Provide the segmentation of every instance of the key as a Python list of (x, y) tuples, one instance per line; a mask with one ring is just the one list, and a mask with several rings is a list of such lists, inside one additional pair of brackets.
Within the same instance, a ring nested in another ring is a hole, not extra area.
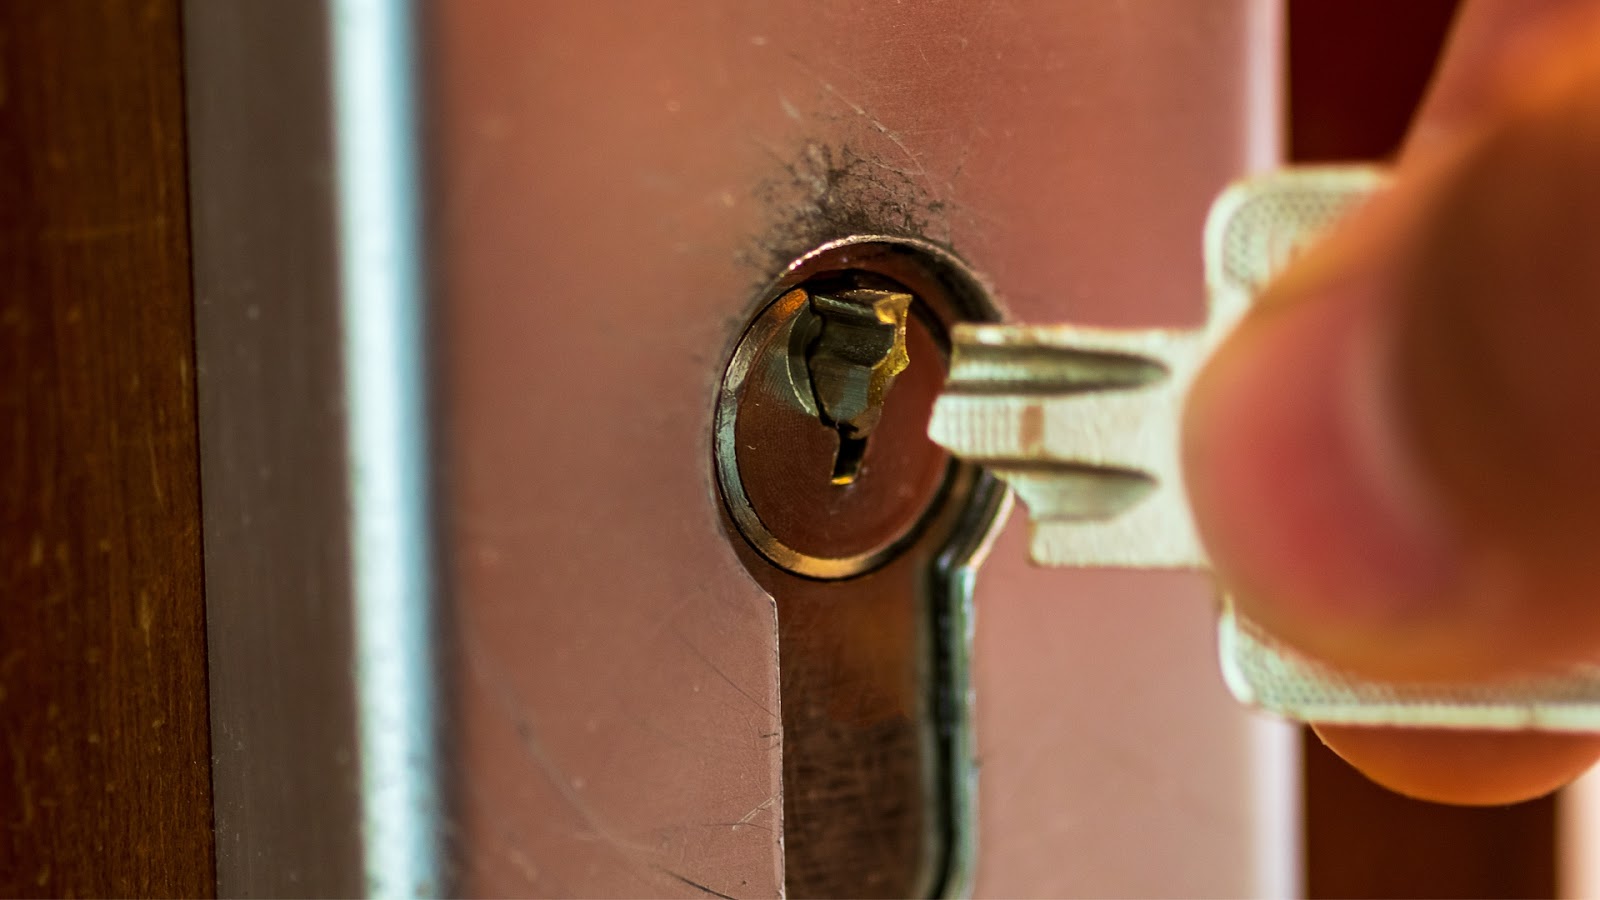
[[(949, 380), (930, 421), (930, 437), (959, 457), (984, 465), (1012, 488), (1033, 521), (1029, 555), (1039, 565), (1063, 567), (1097, 566), (1207, 570), (1209, 566), (1195, 532), (1179, 465), (1179, 422), (1192, 379), (1273, 276), (1336, 221), (1383, 185), (1382, 170), (1361, 165), (1288, 169), (1234, 184), (1215, 200), (1202, 237), (1208, 310), (1207, 324), (1195, 330), (1115, 330), (1069, 325), (966, 325), (956, 328)], [(1298, 653), (1237, 613), (1225, 595), (1219, 604), (1218, 642), (1222, 675), (1233, 696), (1246, 705), (1302, 721), (1423, 727), (1600, 731), (1600, 666), (1582, 665), (1516, 679), (1466, 684), (1395, 684), (1356, 678)]]

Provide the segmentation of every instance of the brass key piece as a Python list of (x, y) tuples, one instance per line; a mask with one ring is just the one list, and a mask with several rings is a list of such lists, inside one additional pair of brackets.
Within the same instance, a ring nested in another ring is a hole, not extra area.
[[(929, 435), (959, 458), (982, 464), (1012, 487), (1034, 522), (1029, 555), (1040, 565), (1208, 569), (1208, 563), (1196, 536), (1179, 465), (1179, 420), (1192, 378), (1274, 275), (1337, 219), (1383, 184), (1382, 173), (1366, 166), (1290, 169), (1240, 183), (1223, 192), (1212, 207), (1203, 240), (1209, 313), (1207, 325), (1194, 331), (1121, 331), (1064, 325), (964, 325), (955, 329), (950, 379), (931, 420)], [(1390, 684), (1351, 677), (1299, 654), (1237, 614), (1224, 596), (1219, 623), (1219, 646), (1225, 682), (1241, 702), (1304, 721), (1403, 726), (1600, 731), (1600, 667), (1584, 665), (1512, 681), (1441, 685)]]
[(921, 433), (942, 380), (943, 352), (932, 329), (911, 317), (912, 295), (860, 277), (827, 277), (782, 293), (752, 325), (729, 366), (717, 415), (716, 467), (728, 510), (744, 537), (764, 556), (781, 567), (814, 578), (847, 578), (876, 568), (913, 540), (946, 476), (949, 457)]
[(897, 376), (910, 364), (906, 346), (907, 315), (913, 298), (908, 294), (889, 290), (851, 289), (827, 294), (819, 293), (810, 296), (810, 310), (822, 320), (820, 334), (806, 355), (810, 384), (822, 421), (839, 431), (839, 444), (830, 481), (837, 485), (851, 484), (858, 475), (867, 439), (881, 418), (884, 399)]

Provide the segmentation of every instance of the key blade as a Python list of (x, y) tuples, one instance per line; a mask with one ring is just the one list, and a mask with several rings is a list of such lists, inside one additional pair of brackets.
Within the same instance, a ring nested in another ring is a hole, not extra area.
[(1117, 566), (1151, 568), (1198, 568), (1205, 564), (1182, 493), (1178, 461), (1178, 413), (1187, 385), (1203, 354), (1206, 336), (1195, 333), (1164, 331), (1117, 331), (1069, 326), (982, 326), (965, 326), (955, 331), (950, 380), (935, 407), (929, 431), (932, 439), (956, 455), (981, 464), (1007, 483), (1024, 503), (1033, 524), (1030, 554), (1035, 562), (1049, 566)]
[(1203, 236), (1209, 320), (1194, 330), (1119, 330), (1069, 325), (975, 325), (955, 330), (950, 378), (930, 420), (930, 437), (955, 455), (982, 464), (1011, 486), (1027, 509), (1033, 526), (1029, 556), (1043, 566), (1202, 569), (1208, 564), (1195, 530), (1182, 481), (1179, 432), (1183, 407), (1195, 376), (1272, 276), (1351, 207), (1382, 185), (1382, 173), (1367, 167), (1321, 167), (1285, 171), (1239, 183), (1223, 192), (1214, 205)]

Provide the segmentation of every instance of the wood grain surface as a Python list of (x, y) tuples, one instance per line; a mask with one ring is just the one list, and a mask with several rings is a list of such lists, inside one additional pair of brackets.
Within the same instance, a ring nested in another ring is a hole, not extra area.
[(180, 38), (177, 0), (0, 2), (0, 736), (0, 895), (208, 895), (214, 892), (200, 544), (192, 321), (188, 265)]
[[(1410, 800), (1375, 786), (1305, 732), (1305, 804), (1307, 885), (1309, 897), (1547, 897), (1555, 895), (1555, 798), (1547, 798), (1503, 808), (1457, 808)], [(1290, 156), (1298, 162), (1387, 158), (1398, 148), (1426, 85), (1458, 0), (1293, 0), (1289, 4), (1290, 80)]]

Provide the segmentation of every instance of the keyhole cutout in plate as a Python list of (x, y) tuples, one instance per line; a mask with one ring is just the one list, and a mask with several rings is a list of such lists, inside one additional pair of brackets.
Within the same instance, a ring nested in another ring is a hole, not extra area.
[[(951, 324), (997, 318), (978, 281), (960, 262), (938, 247), (904, 239), (863, 237), (829, 243), (796, 261), (765, 294), (726, 370), (716, 415), (715, 466), (732, 547), (777, 608), (783, 736), (783, 832), (788, 896), (959, 896), (970, 874), (974, 839), (972, 738), (968, 722), (967, 660), (972, 569), (1009, 496), (1000, 484), (976, 467), (956, 462), (927, 438), (928, 418), (945, 378)], [(836, 290), (842, 281), (909, 294), (904, 345), (909, 364), (895, 376), (868, 437), (848, 434), (822, 413), (828, 402), (811, 390), (810, 353), (823, 326), (811, 311), (810, 296)]]

